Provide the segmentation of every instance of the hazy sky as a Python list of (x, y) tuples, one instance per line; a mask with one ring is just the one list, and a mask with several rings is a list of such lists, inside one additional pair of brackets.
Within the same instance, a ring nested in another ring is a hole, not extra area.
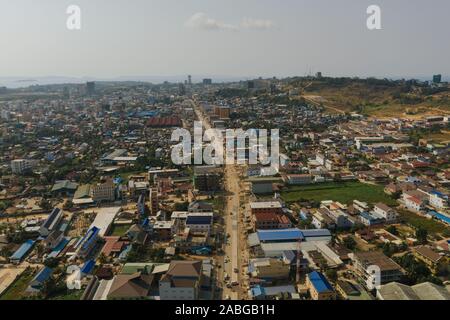
[[(304, 75), (309, 72), (322, 71), (325, 75), (396, 77), (426, 76), (435, 73), (450, 74), (450, 0), (199, 0), (0, 0), (0, 76), (82, 76), (105, 77), (154, 75), (163, 76), (175, 75), (274, 76)], [(366, 27), (366, 8), (373, 3), (382, 8), (382, 30), (369, 31)], [(66, 27), (66, 8), (74, 3), (81, 8), (81, 31), (69, 31)]]

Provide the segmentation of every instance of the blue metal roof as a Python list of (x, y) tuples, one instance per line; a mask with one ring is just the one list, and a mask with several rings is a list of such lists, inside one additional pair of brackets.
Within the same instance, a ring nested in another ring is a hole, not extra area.
[(258, 237), (260, 241), (264, 242), (265, 241), (285, 241), (289, 240), (296, 241), (300, 239), (303, 239), (303, 235), (301, 231), (299, 229), (293, 228), (292, 229), (288, 229), (268, 230), (257, 230)]
[(143, 222), (142, 223), (143, 228), (144, 227), (149, 225), (150, 223), (150, 222), (149, 218), (145, 218)]
[(450, 217), (447, 216), (442, 214), (435, 211), (429, 211), (428, 214), (436, 218), (449, 224), (450, 224)]
[(439, 197), (444, 199), (448, 199), (448, 196), (439, 191), (435, 190), (431, 191), (431, 194), (433, 194)]
[(96, 241), (97, 239), (97, 237), (96, 237), (100, 231), (100, 229), (95, 226), (88, 230), (88, 231), (77, 243), (74, 248), (78, 248), (81, 244), (83, 250), (84, 250), (90, 245), (92, 240)]
[(365, 212), (361, 212), (360, 215), (361, 217), (370, 221), (372, 221), (376, 218), (373, 216), (369, 214), (371, 213)]
[(22, 260), (25, 256), (30, 250), (33, 246), (35, 242), (36, 241), (31, 240), (27, 240), (26, 242), (22, 244), (20, 248), (9, 258), (12, 260)]
[(85, 262), (81, 269), (81, 272), (85, 274), (87, 274), (91, 273), (91, 272), (95, 266), (95, 261), (93, 260), (87, 260), (89, 261)]
[(212, 220), (212, 216), (188, 216), (186, 220), (186, 224), (193, 224), (202, 225), (211, 224)]
[(329, 291), (333, 291), (333, 288), (326, 278), (325, 279), (324, 275), (316, 271), (314, 271), (310, 273), (309, 272), (308, 277), (310, 281), (316, 290), (317, 292), (321, 293)]
[(70, 240), (70, 238), (68, 238), (64, 237), (60, 242), (52, 251), (49, 255), (48, 258), (56, 258), (59, 254), (65, 247), (69, 242)]
[(51, 274), (53, 273), (53, 269), (52, 269), (48, 267), (43, 267), (39, 272), (34, 278), (32, 281), (33, 282), (35, 281), (41, 283), (45, 282), (46, 280), (50, 278)]
[(262, 287), (258, 285), (251, 288), (251, 293), (252, 297), (256, 297), (264, 295), (264, 292)]

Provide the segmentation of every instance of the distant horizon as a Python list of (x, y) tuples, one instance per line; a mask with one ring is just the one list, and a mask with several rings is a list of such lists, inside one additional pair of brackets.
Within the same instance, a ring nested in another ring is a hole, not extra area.
[[(4, 44), (0, 53), (0, 75), (23, 78), (44, 78), (49, 76), (103, 79), (165, 78), (179, 80), (190, 74), (229, 79), (244, 79), (256, 77), (279, 77), (314, 74), (320, 70), (325, 75), (389, 78), (415, 78), (428, 79), (434, 74), (450, 75), (450, 42), (446, 41), (450, 27), (448, 16), (450, 5), (449, 0), (436, 0), (431, 4), (422, 0), (377, 0), (376, 4), (380, 9), (380, 30), (368, 29), (368, 8), (375, 3), (371, 0), (348, 0), (344, 2), (332, 0), (234, 0), (222, 1), (195, 0), (183, 1), (153, 0), (135, 0), (132, 5), (119, 0), (78, 0), (74, 3), (69, 0), (17, 0), (3, 1), (0, 12), (0, 35)], [(74, 30), (67, 27), (68, 7), (75, 4), (80, 10), (80, 29)]]
[[(130, 76), (102, 77), (90, 76), (60, 76), (51, 75), (47, 76), (0, 76), (0, 87), (5, 87), (9, 89), (16, 89), (25, 88), (36, 85), (51, 85), (74, 84), (82, 84), (88, 81), (105, 82), (142, 82), (154, 84), (160, 84), (165, 82), (180, 83), (187, 80), (188, 75), (184, 75)], [(283, 76), (277, 75), (269, 76), (265, 75), (261, 76), (257, 75), (253, 76), (204, 75), (192, 75), (192, 83), (201, 83), (203, 79), (212, 79), (213, 83), (221, 83), (245, 81), (261, 78), (268, 79), (275, 77), (279, 79), (314, 76), (314, 74), (308, 74), (304, 75), (289, 75)], [(396, 80), (407, 79), (405, 80), (416, 79), (422, 81), (432, 80), (433, 75), (438, 73), (428, 75), (414, 76), (369, 76), (347, 75), (330, 75), (322, 73), (323, 77), (336, 78), (353, 78), (366, 79), (370, 78)], [(442, 82), (450, 81), (450, 76), (442, 75)]]

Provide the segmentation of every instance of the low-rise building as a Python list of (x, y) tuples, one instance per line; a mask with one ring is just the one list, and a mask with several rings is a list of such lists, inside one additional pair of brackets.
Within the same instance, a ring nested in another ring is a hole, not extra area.
[(40, 228), (39, 231), (40, 235), (44, 237), (48, 236), (50, 233), (58, 228), (64, 216), (64, 214), (62, 210), (58, 208), (54, 208)]
[(11, 263), (16, 264), (20, 264), (23, 260), (31, 251), (35, 243), (35, 241), (31, 240), (27, 240), (19, 247), (9, 259)]
[(397, 214), (394, 209), (391, 208), (383, 203), (377, 203), (374, 207), (374, 212), (385, 219), (387, 223), (392, 223), (396, 221), (397, 219)]
[(159, 282), (159, 292), (161, 300), (197, 300), (199, 296), (199, 287), (201, 282), (202, 270), (202, 261), (172, 261), (166, 273), (161, 278)]
[(441, 255), (428, 246), (418, 246), (413, 249), (413, 252), (414, 256), (426, 264), (433, 272), (433, 273), (437, 273), (442, 270), (447, 259), (446, 257)]
[[(370, 251), (366, 252), (356, 252), (352, 254), (353, 265), (356, 272), (366, 284), (369, 289), (374, 287), (378, 284), (383, 284), (401, 280), (404, 275), (404, 273), (401, 267), (391, 259), (379, 251)], [(380, 272), (376, 274), (378, 270)]]
[(214, 216), (213, 212), (198, 212), (194, 213), (188, 213), (186, 219), (186, 227), (190, 229), (191, 232), (204, 232), (208, 234), (210, 234), (212, 225), (213, 225), (213, 216)]
[(313, 271), (307, 275), (306, 280), (306, 285), (313, 300), (336, 300), (336, 294), (332, 286), (321, 272)]
[(336, 290), (339, 294), (341, 296), (345, 299), (348, 300), (372, 300), (372, 298), (367, 292), (367, 291), (358, 284), (345, 280), (338, 280), (336, 283)]
[(292, 227), (292, 224), (287, 216), (283, 214), (278, 214), (271, 212), (260, 212), (253, 215), (253, 221), (255, 230), (276, 229), (287, 229)]
[(450, 292), (444, 287), (439, 286), (435, 284), (428, 282), (423, 283), (412, 286), (410, 286), (396, 282), (392, 282), (381, 286), (377, 291), (377, 298), (381, 300), (450, 300)]
[(262, 202), (251, 202), (250, 204), (251, 212), (252, 214), (261, 213), (273, 213), (277, 214), (282, 213), (282, 206), (280, 202), (278, 201), (266, 201)]

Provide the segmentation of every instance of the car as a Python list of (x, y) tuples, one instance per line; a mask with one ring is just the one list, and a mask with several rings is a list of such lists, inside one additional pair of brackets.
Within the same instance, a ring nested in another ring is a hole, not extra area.
[(235, 268), (233, 269), (234, 273), (239, 273), (239, 272), (238, 268)]

